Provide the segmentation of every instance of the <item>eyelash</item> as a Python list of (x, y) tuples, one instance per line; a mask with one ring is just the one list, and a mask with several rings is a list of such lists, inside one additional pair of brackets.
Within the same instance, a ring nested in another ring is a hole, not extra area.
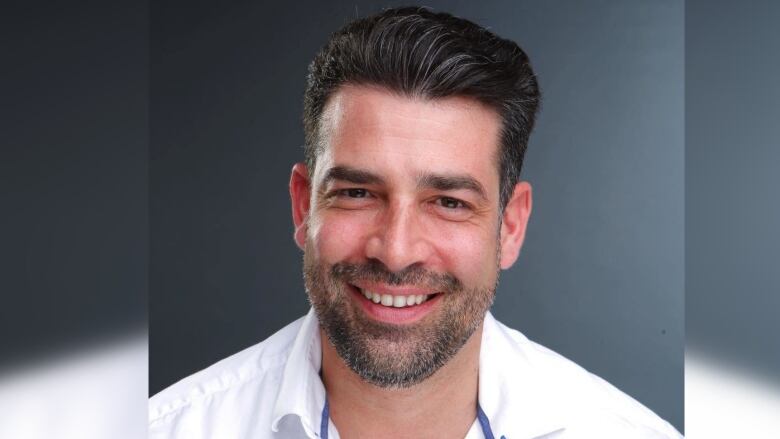
[[(467, 208), (468, 206), (466, 203), (458, 199), (450, 197), (437, 197), (436, 202), (442, 207), (449, 209), (458, 209)], [(455, 207), (444, 206), (445, 201), (449, 204), (454, 201)]]
[[(457, 210), (470, 208), (469, 204), (457, 198), (445, 196), (439, 196), (441, 197), (436, 197), (434, 203), (439, 206), (449, 210)], [(359, 188), (347, 188), (336, 190), (331, 196), (340, 197), (346, 197), (352, 199), (363, 199), (373, 195), (367, 189)], [(449, 207), (444, 203), (449, 204), (455, 203), (455, 207)]]
[[(341, 189), (336, 191), (335, 194), (337, 196), (345, 196), (349, 198), (365, 198), (370, 194), (368, 190), (360, 188), (348, 188), (346, 189)], [(362, 196), (356, 196), (355, 192), (359, 192)]]

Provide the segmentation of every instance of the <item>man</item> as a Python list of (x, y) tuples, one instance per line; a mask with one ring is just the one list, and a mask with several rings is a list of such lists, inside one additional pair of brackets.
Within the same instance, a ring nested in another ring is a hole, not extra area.
[(532, 206), (531, 186), (518, 177), (539, 101), (539, 91), (527, 56), (515, 43), (499, 38), (471, 22), (419, 8), (400, 8), (350, 23), (331, 38), (312, 63), (304, 103), (306, 162), (294, 165), (290, 185), (296, 244), (304, 251), (304, 282), (313, 310), (265, 341), (177, 383), (151, 399), (150, 438), (509, 438), (658, 438), (681, 437), (669, 424), (607, 383), (496, 321), (489, 312), (500, 270), (510, 268), (519, 256)]

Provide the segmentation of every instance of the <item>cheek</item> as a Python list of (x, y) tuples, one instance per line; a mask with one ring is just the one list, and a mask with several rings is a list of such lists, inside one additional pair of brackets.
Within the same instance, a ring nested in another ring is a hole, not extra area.
[(357, 262), (364, 244), (368, 220), (364, 217), (359, 215), (339, 213), (323, 214), (309, 224), (309, 238), (315, 251), (315, 257), (330, 264), (345, 261)]
[(454, 223), (452, 224), (440, 225), (437, 231), (431, 234), (436, 243), (437, 252), (444, 263), (446, 269), (467, 284), (493, 282), (497, 269), (497, 242), (496, 233), (488, 226), (470, 224)]
[[(497, 270), (497, 233), (495, 224), (454, 223), (423, 217), (417, 223), (417, 227), (422, 227), (414, 234), (430, 248), (424, 253), (430, 258), (424, 262), (428, 269), (451, 273), (467, 284), (474, 285), (494, 283)], [(325, 263), (332, 264), (345, 261), (356, 263), (364, 262), (366, 245), (372, 235), (372, 231), (381, 230), (381, 224), (375, 224), (379, 219), (371, 212), (328, 211), (312, 217), (308, 228), (310, 241), (314, 252), (313, 257)]]

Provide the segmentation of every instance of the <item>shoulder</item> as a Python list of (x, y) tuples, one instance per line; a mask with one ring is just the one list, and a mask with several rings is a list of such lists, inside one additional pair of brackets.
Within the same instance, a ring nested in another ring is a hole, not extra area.
[(491, 347), (501, 351), (497, 356), (503, 360), (506, 378), (512, 388), (523, 389), (525, 397), (536, 402), (525, 405), (529, 408), (533, 404), (546, 410), (554, 412), (554, 416), (567, 433), (560, 437), (629, 437), (652, 438), (677, 438), (682, 437), (671, 425), (646, 407), (608, 382), (561, 355), (529, 339), (519, 332), (491, 318)]
[(261, 396), (265, 401), (253, 401), (262, 405), (271, 405), (275, 399), (282, 373), (296, 336), (301, 326), (303, 317), (291, 323), (267, 339), (220, 361), (200, 371), (181, 380), (151, 397), (149, 401), (149, 421), (150, 433), (156, 428), (163, 428), (164, 424), (182, 423), (180, 418), (190, 415), (201, 420), (215, 414), (219, 407), (230, 407), (241, 402), (241, 398), (251, 395)]

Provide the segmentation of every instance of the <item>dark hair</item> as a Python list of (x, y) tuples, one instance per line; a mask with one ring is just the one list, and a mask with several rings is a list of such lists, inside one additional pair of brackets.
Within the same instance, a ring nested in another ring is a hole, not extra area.
[(499, 154), (500, 206), (505, 207), (519, 178), (525, 151), (540, 100), (539, 89), (527, 55), (513, 42), (502, 38), (467, 20), (417, 7), (406, 7), (386, 10), (376, 15), (353, 21), (334, 34), (311, 62), (304, 99), (305, 158), (310, 172), (314, 171), (318, 152), (321, 147), (319, 128), (324, 107), (329, 98), (342, 84), (376, 85), (404, 95), (432, 99), (451, 96), (471, 97), (496, 110), (502, 119), (501, 145)]

